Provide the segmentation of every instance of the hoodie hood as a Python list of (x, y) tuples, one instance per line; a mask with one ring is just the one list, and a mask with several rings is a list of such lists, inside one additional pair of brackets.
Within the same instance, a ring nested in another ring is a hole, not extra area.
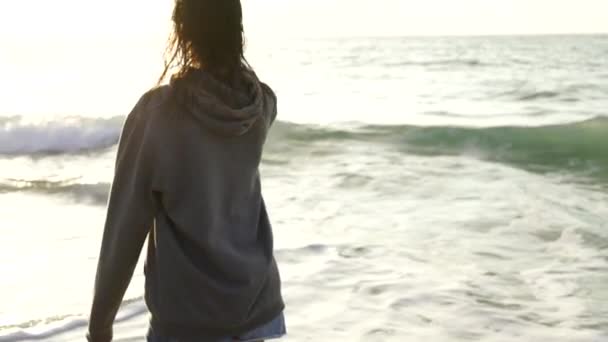
[(180, 103), (186, 110), (190, 114), (208, 128), (217, 133), (226, 136), (241, 136), (248, 132), (258, 120), (262, 120), (272, 115), (266, 112), (274, 109), (275, 96), (269, 87), (260, 82), (256, 75), (250, 71), (245, 72), (239, 79), (232, 84), (228, 84), (216, 78), (209, 73), (202, 70), (192, 69), (182, 78), (172, 82), (176, 89)]

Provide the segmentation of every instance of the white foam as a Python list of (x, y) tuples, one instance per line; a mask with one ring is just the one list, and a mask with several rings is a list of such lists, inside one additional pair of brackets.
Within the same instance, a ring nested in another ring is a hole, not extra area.
[(17, 155), (47, 153), (71, 153), (88, 150), (95, 150), (110, 147), (116, 144), (119, 138), (124, 118), (120, 117), (104, 118), (91, 118), (72, 117), (37, 123), (28, 123), (19, 118), (0, 122), (0, 154), (9, 155)]
[[(84, 315), (67, 317), (56, 321), (52, 321), (48, 323), (36, 324), (29, 328), (22, 329), (14, 328), (7, 331), (0, 331), (0, 342), (46, 341), (79, 341), (83, 340), (87, 330), (88, 320)], [(119, 312), (115, 321), (115, 327), (114, 332), (116, 341), (137, 339), (141, 340), (145, 333), (148, 322), (147, 315), (148, 311), (142, 298), (138, 298), (126, 302)]]
[(71, 331), (83, 329), (87, 324), (87, 320), (83, 318), (75, 318), (73, 317), (44, 326), (40, 326), (24, 330), (19, 330), (15, 329), (7, 334), (0, 337), (0, 342), (34, 341), (37, 340), (48, 340), (54, 337)]

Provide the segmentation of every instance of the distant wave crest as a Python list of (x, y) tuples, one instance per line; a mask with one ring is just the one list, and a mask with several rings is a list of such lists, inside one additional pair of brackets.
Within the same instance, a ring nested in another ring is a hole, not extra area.
[(119, 138), (124, 117), (102, 118), (91, 118), (73, 117), (41, 123), (24, 123), (19, 116), (0, 120), (0, 155), (9, 155), (50, 154), (75, 153), (86, 151), (98, 150), (110, 147), (116, 144)]
[[(548, 170), (591, 170), (597, 173), (606, 174), (608, 170), (608, 117), (598, 117), (587, 121), (536, 127), (515, 126), (476, 128), (452, 126), (441, 126), (433, 127), (406, 125), (387, 126), (377, 125), (365, 125), (341, 129), (340, 128), (277, 122), (271, 133), (267, 148), (266, 161), (278, 156), (292, 155), (302, 149), (308, 150), (310, 142), (329, 141), (337, 144), (345, 140), (381, 145), (388, 144), (404, 153), (430, 155), (472, 154), (480, 158), (513, 165), (528, 169)], [(12, 119), (0, 126), (0, 155), (22, 155), (80, 153), (109, 148), (118, 142), (124, 118), (116, 117), (107, 119), (90, 119), (78, 118), (38, 125), (23, 125)], [(67, 192), (77, 195), (82, 192), (105, 190), (104, 185), (86, 186), (70, 184), (43, 184), (35, 182), (25, 186), (24, 190)], [(98, 201), (105, 201), (105, 194), (92, 196)], [(0, 184), (0, 191), (7, 191), (7, 184)], [(338, 153), (336, 149), (327, 153)]]
[(341, 142), (356, 141), (377, 145), (377, 148), (390, 148), (409, 154), (434, 156), (447, 155), (470, 155), (476, 158), (507, 164), (538, 172), (557, 171), (579, 171), (608, 180), (608, 126), (608, 117), (598, 117), (586, 121), (573, 123), (544, 126), (511, 126), (478, 128), (451, 126), (428, 127), (407, 125), (390, 126), (370, 125), (344, 130), (314, 126), (279, 123), (271, 135), (270, 151), (280, 144), (282, 148), (289, 142), (292, 148), (308, 148), (311, 141), (333, 141), (336, 145)]
[(385, 66), (393, 67), (406, 66), (421, 66), (425, 67), (440, 66), (450, 67), (459, 66), (472, 67), (489, 66), (490, 64), (481, 61), (477, 59), (440, 59), (438, 60), (406, 60), (402, 61), (385, 63)]
[(523, 101), (529, 101), (541, 99), (548, 99), (557, 97), (561, 96), (559, 92), (551, 91), (539, 91), (520, 96), (518, 100)]

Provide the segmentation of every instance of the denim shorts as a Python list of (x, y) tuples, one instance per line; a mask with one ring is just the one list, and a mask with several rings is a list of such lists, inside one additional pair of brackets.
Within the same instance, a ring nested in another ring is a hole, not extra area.
[[(286, 335), (286, 327), (284, 314), (282, 313), (272, 321), (251, 331), (239, 336), (229, 337), (225, 337), (213, 342), (232, 342), (236, 341), (243, 342), (255, 342), (280, 338)], [(158, 335), (151, 327), (146, 337), (148, 342), (182, 342), (182, 340), (168, 336)], [(209, 342), (211, 341), (201, 341), (199, 342)], [(191, 342), (190, 338), (187, 342)], [(195, 338), (191, 341), (194, 342)]]

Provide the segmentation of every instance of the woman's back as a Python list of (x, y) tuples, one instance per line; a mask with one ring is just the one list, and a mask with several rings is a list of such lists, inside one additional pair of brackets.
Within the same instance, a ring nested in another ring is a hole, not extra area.
[(271, 89), (260, 83), (252, 73), (237, 89), (227, 86), (204, 72), (197, 71), (188, 80), (186, 84), (177, 88), (159, 89), (158, 111), (149, 127), (163, 144), (157, 147), (163, 158), (155, 164), (164, 166), (159, 180), (160, 194), (156, 199), (159, 210), (154, 231), (154, 244), (149, 245), (147, 266), (147, 301), (156, 322), (172, 336), (180, 336), (188, 325), (199, 332), (225, 334), (235, 329), (245, 332), (277, 316), (283, 309), (278, 271), (273, 256), (273, 243), (271, 226), (262, 196), (258, 169), (267, 132), (276, 114), (276, 101)]
[(283, 309), (279, 272), (274, 258), (272, 229), (262, 194), (258, 168), (267, 134), (277, 114), (276, 98), (272, 90), (258, 79), (243, 57), (242, 14), (239, 0), (177, 0), (174, 14), (175, 34), (173, 41), (174, 52), (167, 63), (163, 78), (174, 62), (179, 67), (170, 84), (155, 89), (144, 95), (127, 119), (121, 136), (98, 267), (94, 298), (89, 327), (90, 341), (111, 341), (112, 324), (135, 267), (145, 240), (149, 235), (146, 265), (146, 301), (152, 314), (151, 329), (154, 335), (188, 341), (214, 341), (237, 336), (252, 336), (257, 339), (284, 334)]

